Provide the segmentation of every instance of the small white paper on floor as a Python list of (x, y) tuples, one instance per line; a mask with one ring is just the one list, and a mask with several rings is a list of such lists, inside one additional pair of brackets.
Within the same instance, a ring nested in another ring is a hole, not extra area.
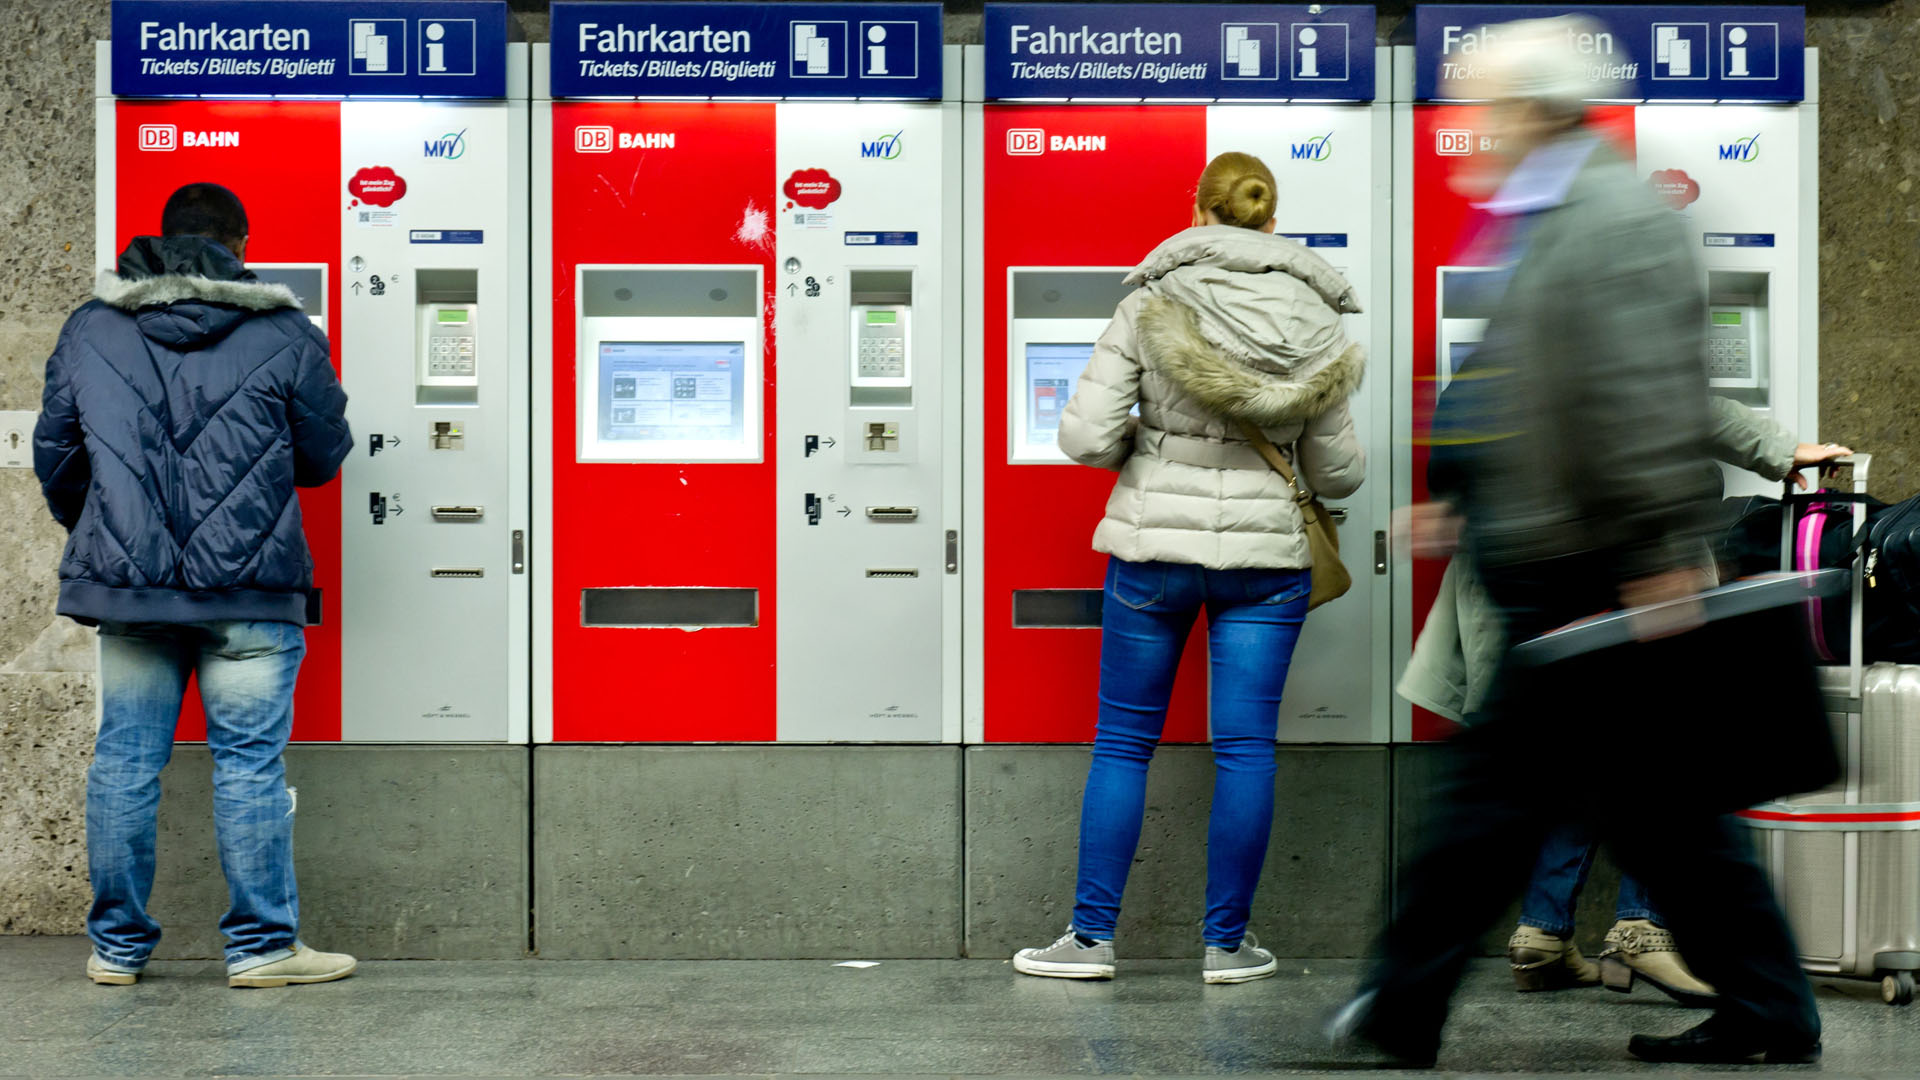
[(879, 966), (879, 962), (859, 960), (852, 960), (835, 963), (833, 966), (860, 969), (870, 968)]

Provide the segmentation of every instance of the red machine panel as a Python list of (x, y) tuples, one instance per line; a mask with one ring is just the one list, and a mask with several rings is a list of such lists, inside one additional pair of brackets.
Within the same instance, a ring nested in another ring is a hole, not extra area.
[[(555, 741), (758, 741), (775, 739), (775, 524), (773, 283), (776, 108), (771, 104), (561, 102), (553, 105), (553, 369), (552, 495), (553, 711)], [(755, 265), (762, 265), (765, 364), (763, 460), (759, 463), (653, 464), (578, 461), (576, 273), (582, 265)], [(582, 588), (716, 586), (759, 590), (757, 626), (702, 629), (583, 627)], [(575, 135), (579, 128), (604, 128), (607, 141)], [(671, 133), (672, 140), (624, 138), (633, 133)]]
[[(329, 102), (124, 101), (115, 103), (114, 245), (117, 252), (135, 236), (158, 234), (164, 200), (182, 184), (209, 180), (231, 188), (246, 205), (251, 233), (245, 258), (252, 263), (292, 263), (326, 265), (328, 333), (338, 343), (340, 214), (345, 193), (341, 185), (339, 105)], [(339, 741), (341, 730), (340, 598), (341, 496), (338, 479), (324, 487), (300, 491), (302, 517), (315, 565), (315, 583), (323, 595), (323, 621), (307, 630), (308, 652), (295, 693), (294, 741)], [(191, 742), (205, 739), (205, 723), (196, 691), (189, 694), (176, 737)], [(342, 360), (336, 343), (332, 357), (337, 371)]]
[[(1090, 742), (1096, 723), (1100, 633), (1088, 628), (1018, 628), (1013, 621), (1016, 589), (1100, 589), (1107, 560), (1089, 545), (1114, 479), (1114, 474), (1075, 465), (1009, 464), (1009, 378), (1009, 268), (1133, 267), (1165, 237), (1189, 225), (1194, 186), (1206, 162), (1206, 107), (989, 105), (984, 108), (984, 299), (985, 425), (983, 476), (984, 612), (985, 737), (988, 742)], [(1204, 624), (1189, 638), (1164, 734), (1170, 743), (1207, 740)]]
[[(1482, 106), (1430, 104), (1413, 107), (1413, 145), (1409, 148), (1413, 165), (1413, 337), (1410, 374), (1414, 382), (1412, 490), (1415, 503), (1427, 501), (1428, 427), (1438, 386), (1439, 329), (1439, 268), (1491, 265), (1502, 253), (1481, 236), (1486, 216), (1472, 205), (1481, 197), (1473, 192), (1470, 177), (1486, 161), (1474, 124)], [(1412, 581), (1413, 627), (1416, 638), (1436, 598), (1445, 563), (1439, 560), (1415, 560)], [(1597, 121), (1631, 158), (1634, 143), (1632, 106), (1598, 108)], [(1457, 729), (1450, 721), (1417, 706), (1413, 709), (1412, 740), (1431, 741), (1445, 738)]]

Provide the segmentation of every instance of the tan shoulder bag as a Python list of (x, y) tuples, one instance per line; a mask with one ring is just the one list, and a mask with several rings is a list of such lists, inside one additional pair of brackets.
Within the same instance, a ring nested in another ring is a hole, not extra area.
[(1279, 449), (1254, 425), (1240, 420), (1243, 433), (1262, 457), (1293, 489), (1293, 499), (1299, 508), (1312, 559), (1309, 611), (1348, 593), (1352, 584), (1352, 577), (1340, 559), (1337, 529), (1323, 504), (1312, 492), (1301, 487), (1293, 469)]

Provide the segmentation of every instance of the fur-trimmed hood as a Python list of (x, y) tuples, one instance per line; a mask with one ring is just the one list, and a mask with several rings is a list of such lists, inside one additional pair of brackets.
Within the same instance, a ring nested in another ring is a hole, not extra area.
[(133, 315), (143, 334), (176, 349), (202, 348), (221, 339), (254, 314), (286, 307), (299, 308), (300, 300), (285, 284), (261, 282), (223, 245), (203, 237), (148, 237), (136, 237), (122, 254), (116, 270), (100, 273), (93, 293), (103, 303)]
[(1321, 258), (1293, 240), (1225, 225), (1189, 229), (1165, 241), (1128, 278), (1145, 289), (1137, 319), (1143, 358), (1212, 410), (1268, 428), (1300, 423), (1324, 414), (1357, 391), (1364, 377), (1365, 355), (1345, 334), (1341, 314), (1360, 312), (1350, 282)]

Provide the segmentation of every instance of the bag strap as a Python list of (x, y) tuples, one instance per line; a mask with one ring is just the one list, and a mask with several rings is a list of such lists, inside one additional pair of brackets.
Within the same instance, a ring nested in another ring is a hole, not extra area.
[(1245, 421), (1237, 421), (1244, 435), (1261, 456), (1287, 483), (1293, 489), (1295, 501), (1304, 507), (1311, 502), (1312, 495), (1300, 487), (1295, 472), (1282, 453), (1258, 427)]

